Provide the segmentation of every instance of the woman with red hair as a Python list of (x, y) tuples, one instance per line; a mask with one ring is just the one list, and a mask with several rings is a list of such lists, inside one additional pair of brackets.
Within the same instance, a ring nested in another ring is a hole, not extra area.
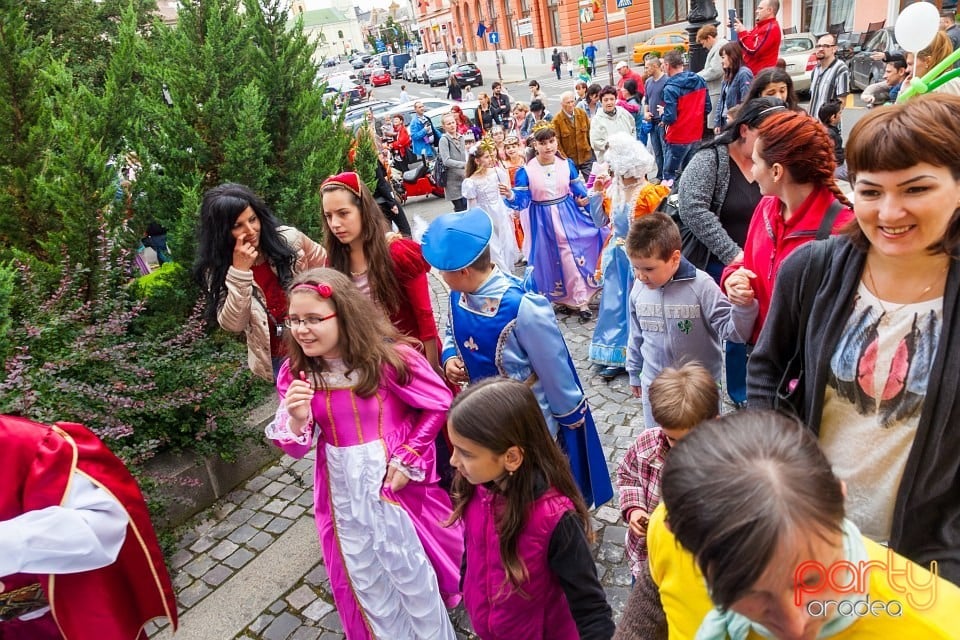
[(755, 345), (769, 307), (775, 278), (783, 260), (798, 247), (815, 239), (824, 239), (853, 219), (851, 205), (834, 180), (835, 161), (832, 141), (821, 123), (802, 112), (786, 111), (769, 116), (761, 125), (752, 155), (753, 165), (752, 172), (763, 196), (755, 209), (747, 234), (742, 263), (732, 262), (725, 268), (722, 281), (727, 295), (734, 304), (743, 304), (746, 296), (755, 295), (760, 307), (751, 343)]

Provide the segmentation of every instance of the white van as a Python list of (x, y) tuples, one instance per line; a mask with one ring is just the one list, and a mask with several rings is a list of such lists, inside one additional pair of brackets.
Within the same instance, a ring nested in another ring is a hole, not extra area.
[(446, 51), (436, 51), (416, 55), (415, 80), (420, 83), (426, 83), (429, 81), (427, 77), (427, 70), (432, 63), (437, 62), (449, 63), (448, 55)]

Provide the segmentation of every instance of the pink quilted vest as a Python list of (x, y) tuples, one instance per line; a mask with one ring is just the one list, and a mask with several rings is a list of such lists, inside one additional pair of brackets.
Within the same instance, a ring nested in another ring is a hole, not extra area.
[(467, 557), (464, 590), (465, 607), (476, 632), (482, 640), (579, 640), (579, 635), (565, 595), (559, 582), (548, 566), (547, 553), (551, 536), (561, 517), (574, 508), (573, 502), (550, 487), (532, 506), (528, 520), (518, 542), (519, 555), (527, 568), (530, 577), (522, 586), (522, 591), (514, 589), (507, 581), (499, 550), (499, 540), (495, 526), (495, 514), (503, 505), (503, 498), (492, 493), (482, 486), (476, 486), (476, 492), (464, 513), (465, 544)]

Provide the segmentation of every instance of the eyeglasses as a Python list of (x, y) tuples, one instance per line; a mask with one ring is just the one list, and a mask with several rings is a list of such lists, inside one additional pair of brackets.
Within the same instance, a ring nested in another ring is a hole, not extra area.
[(296, 329), (306, 325), (307, 328), (317, 328), (325, 321), (336, 317), (336, 312), (325, 316), (308, 316), (304, 318), (289, 317), (283, 320), (283, 325), (290, 329)]

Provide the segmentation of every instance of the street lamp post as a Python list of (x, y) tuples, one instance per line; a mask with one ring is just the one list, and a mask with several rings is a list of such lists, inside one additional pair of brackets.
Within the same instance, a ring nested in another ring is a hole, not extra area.
[(494, 8), (494, 0), (488, 0), (488, 11), (490, 22), (490, 31), (498, 34), (493, 44), (494, 44), (496, 66), (498, 79), (502, 81), (502, 77), (501, 64), (499, 54), (499, 44), (500, 34), (496, 26), (496, 21), (497, 17)]
[(700, 28), (709, 24), (716, 24), (717, 11), (713, 0), (690, 0), (688, 16), (689, 27), (687, 27), (689, 42), (689, 70), (696, 72), (701, 71), (704, 67), (708, 51), (696, 40), (696, 35)]
[(607, 4), (609, 0), (602, 0), (603, 4), (604, 21), (605, 37), (607, 50), (606, 55), (607, 67), (608, 65), (609, 83), (611, 86), (615, 86), (612, 49), (610, 38), (610, 34)]

